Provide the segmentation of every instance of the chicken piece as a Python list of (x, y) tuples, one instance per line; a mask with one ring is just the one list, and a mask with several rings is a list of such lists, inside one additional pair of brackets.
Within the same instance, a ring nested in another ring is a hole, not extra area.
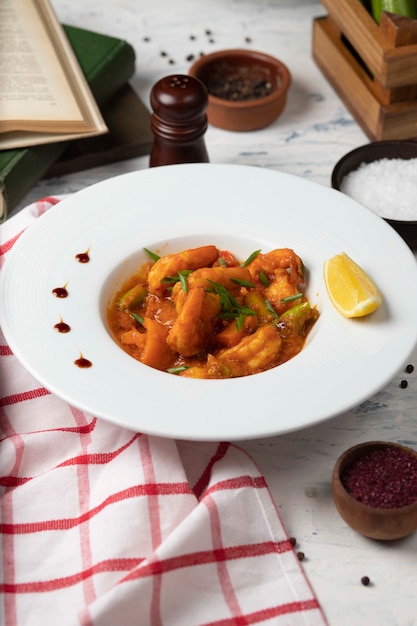
[(169, 285), (162, 282), (167, 276), (176, 276), (180, 271), (187, 270), (195, 270), (203, 267), (210, 266), (218, 259), (219, 251), (214, 245), (208, 245), (186, 250), (176, 254), (170, 254), (160, 257), (151, 268), (148, 275), (148, 284), (150, 293), (163, 293), (168, 289)]
[(224, 379), (240, 377), (248, 374), (247, 366), (244, 363), (235, 361), (225, 361), (220, 359), (213, 355), (209, 355), (207, 360), (206, 371), (206, 378), (211, 379)]
[(219, 259), (215, 262), (214, 266), (221, 266), (236, 267), (240, 265), (234, 254), (228, 250), (220, 250), (219, 253)]
[(245, 316), (241, 329), (239, 331), (235, 319), (231, 322), (222, 330), (215, 335), (213, 339), (213, 342), (218, 345), (226, 348), (230, 348), (238, 344), (242, 339), (255, 331), (259, 323), (256, 315), (252, 316)]
[(258, 254), (247, 266), (250, 272), (253, 281), (259, 281), (259, 273), (262, 271), (268, 279), (273, 280), (275, 276), (275, 270), (282, 269), (288, 270), (292, 282), (296, 284), (304, 282), (304, 276), (302, 260), (294, 251), (288, 248), (282, 248), (273, 250), (265, 254)]
[(176, 352), (183, 356), (192, 356), (197, 354), (203, 350), (207, 345), (213, 332), (215, 323), (215, 318), (221, 309), (219, 297), (215, 294), (207, 292), (203, 287), (196, 287), (191, 289), (184, 300), (182, 307), (174, 324), (168, 335), (167, 340), (168, 345)]
[(289, 273), (284, 269), (279, 270), (275, 270), (275, 276), (269, 286), (264, 290), (264, 296), (272, 305), (277, 314), (279, 315), (295, 305), (293, 300), (282, 301), (292, 297), (299, 293), (298, 285), (292, 279)]
[(204, 365), (191, 366), (179, 374), (180, 376), (189, 378), (208, 379), (223, 379), (242, 376), (245, 375), (244, 368), (242, 364), (226, 362), (221, 361), (211, 354), (208, 354), (207, 361)]
[(233, 347), (219, 350), (216, 355), (219, 360), (223, 362), (236, 362), (246, 365), (248, 374), (252, 374), (270, 368), (276, 361), (280, 351), (282, 343), (282, 339), (276, 329), (272, 326), (267, 325), (259, 328), (251, 335), (244, 338), (240, 343)]
[(172, 327), (176, 319), (177, 315), (176, 307), (175, 306), (171, 299), (158, 296), (154, 294), (149, 294), (146, 301), (146, 305), (143, 312), (143, 317), (148, 318), (155, 319), (160, 323), (166, 326)]
[(188, 276), (187, 280), (189, 288), (200, 286), (206, 288), (213, 288), (209, 281), (217, 283), (221, 285), (232, 293), (240, 291), (241, 287), (236, 281), (251, 281), (251, 276), (250, 272), (247, 268), (239, 267), (228, 267), (221, 266), (217, 267), (206, 267), (198, 269)]
[(175, 306), (177, 313), (179, 313), (183, 307), (188, 295), (186, 291), (184, 291), (182, 284), (178, 282), (174, 284), (171, 295), (171, 300)]

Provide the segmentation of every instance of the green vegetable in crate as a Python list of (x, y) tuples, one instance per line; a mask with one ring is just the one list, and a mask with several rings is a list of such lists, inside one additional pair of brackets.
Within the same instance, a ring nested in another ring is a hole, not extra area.
[(372, 14), (376, 22), (379, 23), (380, 21), (381, 12), (385, 11), (406, 17), (417, 19), (417, 0), (371, 0), (371, 4)]

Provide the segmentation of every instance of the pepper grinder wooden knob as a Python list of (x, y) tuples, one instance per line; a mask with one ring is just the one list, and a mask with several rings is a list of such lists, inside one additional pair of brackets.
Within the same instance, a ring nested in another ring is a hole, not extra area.
[(209, 162), (204, 137), (208, 124), (206, 112), (208, 101), (208, 93), (206, 88), (200, 80), (187, 75), (178, 74), (165, 77), (158, 81), (151, 90), (150, 101), (153, 112), (151, 116), (151, 127), (154, 137), (150, 158), (150, 167), (182, 163)]

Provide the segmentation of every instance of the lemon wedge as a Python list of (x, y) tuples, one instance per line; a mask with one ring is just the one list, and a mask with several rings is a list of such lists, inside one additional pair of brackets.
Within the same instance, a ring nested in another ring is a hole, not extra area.
[(382, 296), (378, 288), (372, 280), (363, 269), (344, 252), (342, 252), (325, 261), (324, 264), (324, 279), (330, 300), (338, 312), (343, 316), (347, 318), (366, 316), (376, 310), (382, 304)]

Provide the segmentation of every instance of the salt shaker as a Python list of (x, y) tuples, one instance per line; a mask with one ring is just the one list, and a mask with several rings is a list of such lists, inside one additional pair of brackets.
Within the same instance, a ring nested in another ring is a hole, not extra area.
[(150, 101), (153, 112), (151, 119), (151, 128), (154, 135), (154, 139), (150, 157), (150, 167), (182, 163), (208, 162), (209, 160), (204, 138), (208, 122), (206, 112), (208, 101), (208, 93), (206, 88), (200, 80), (187, 75), (178, 74), (164, 77), (155, 84), (151, 90)]

